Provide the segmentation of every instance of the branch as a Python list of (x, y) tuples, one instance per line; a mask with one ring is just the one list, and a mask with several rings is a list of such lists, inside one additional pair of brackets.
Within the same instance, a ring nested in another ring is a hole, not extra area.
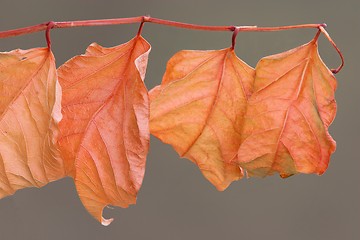
[(137, 17), (123, 18), (92, 20), (70, 21), (56, 22), (52, 21), (27, 27), (4, 31), (0, 31), (0, 38), (5, 38), (23, 35), (42, 31), (46, 31), (47, 41), (49, 47), (50, 43), (49, 33), (50, 29), (61, 28), (68, 28), (79, 27), (96, 26), (115, 25), (126, 24), (141, 23), (141, 25), (138, 34), (140, 34), (144, 23), (146, 22), (163, 25), (194, 30), (215, 31), (230, 31), (234, 32), (232, 39), (232, 48), (234, 48), (237, 33), (241, 31), (244, 32), (259, 32), (278, 31), (294, 29), (313, 28), (319, 29), (328, 39), (338, 53), (341, 59), (341, 65), (336, 69), (332, 69), (333, 73), (336, 73), (340, 71), (344, 64), (344, 59), (341, 52), (324, 28), (326, 27), (326, 23), (318, 24), (307, 24), (271, 27), (245, 26), (213, 26), (192, 24), (167, 20), (145, 16), (139, 16)]
[[(234, 31), (237, 27), (235, 26), (213, 26), (201, 25), (178, 22), (145, 16), (138, 16), (140, 17), (122, 18), (110, 19), (92, 20), (70, 21), (59, 22), (55, 22), (51, 21), (53, 24), (52, 28), (71, 28), (75, 27), (96, 26), (128, 24), (147, 22), (175, 27), (195, 30), (216, 31)], [(326, 24), (305, 24), (301, 25), (297, 25), (274, 27), (241, 26), (237, 26), (242, 31), (255, 31), (253, 32), (262, 31), (276, 31), (293, 29), (306, 28), (318, 28), (321, 26), (325, 28)], [(3, 31), (0, 32), (0, 38), (4, 38), (17, 36), (27, 34), (33, 33), (46, 30), (50, 22), (40, 24), (18, 29)]]

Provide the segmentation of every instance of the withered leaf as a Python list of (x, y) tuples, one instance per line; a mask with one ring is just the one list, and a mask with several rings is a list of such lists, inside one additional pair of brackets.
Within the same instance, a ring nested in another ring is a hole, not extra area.
[(28, 50), (14, 50), (10, 52), (4, 52), (0, 53), (0, 166), (0, 198), (13, 194), (17, 190), (27, 187), (41, 187), (50, 182), (64, 177), (65, 173), (63, 163), (55, 145), (57, 140), (58, 132), (57, 124), (61, 119), (61, 90), (57, 80), (55, 61), (53, 55), (48, 48), (35, 48)]
[(127, 43), (111, 48), (105, 48), (95, 44), (90, 45), (84, 55), (74, 57), (58, 69), (59, 80), (63, 88), (63, 120), (60, 125), (62, 136), (59, 144), (66, 162), (67, 173), (75, 175), (75, 182), (78, 193), (82, 202), (89, 213), (104, 225), (109, 225), (113, 219), (103, 219), (102, 214), (103, 208), (107, 205), (125, 207), (136, 202), (136, 195), (142, 183), (145, 169), (145, 164), (149, 141), (149, 103), (147, 90), (143, 82), (145, 74), (150, 45), (140, 35)]
[(151, 133), (166, 143), (171, 144), (180, 155), (189, 159), (198, 165), (204, 176), (219, 190), (225, 190), (232, 181), (242, 178), (242, 171), (237, 165), (229, 162), (236, 156), (240, 143), (241, 137), (240, 132), (243, 120), (243, 116), (246, 110), (247, 100), (251, 93), (254, 76), (254, 70), (238, 58), (231, 48), (221, 50), (207, 51), (181, 51), (173, 56), (168, 62), (166, 71), (161, 85), (154, 88), (150, 93), (151, 104), (150, 123), (150, 129)]
[(307, 44), (286, 52), (263, 58), (256, 67), (256, 76), (254, 86), (254, 93), (250, 99), (245, 118), (246, 120), (242, 132), (244, 139), (239, 150), (237, 162), (252, 176), (264, 176), (273, 174), (277, 172), (283, 177), (287, 177), (296, 173), (313, 173), (322, 174), (327, 169), (331, 153), (334, 152), (336, 144), (328, 132), (328, 128), (335, 116), (336, 110), (336, 103), (334, 97), (336, 86), (336, 80), (334, 76), (322, 61), (318, 53), (317, 42), (317, 36)]

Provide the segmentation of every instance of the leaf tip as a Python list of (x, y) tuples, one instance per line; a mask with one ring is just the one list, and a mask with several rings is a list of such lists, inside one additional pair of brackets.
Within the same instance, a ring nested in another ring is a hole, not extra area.
[(107, 219), (106, 219), (103, 217), (101, 217), (101, 224), (104, 226), (108, 226), (112, 223), (114, 219), (113, 218)]
[(294, 173), (281, 173), (279, 174), (282, 179), (285, 179), (295, 175)]

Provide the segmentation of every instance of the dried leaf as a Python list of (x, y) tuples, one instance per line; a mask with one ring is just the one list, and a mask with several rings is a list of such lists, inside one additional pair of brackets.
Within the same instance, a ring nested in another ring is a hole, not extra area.
[(50, 182), (58, 179), (64, 177), (64, 169), (62, 161), (55, 145), (58, 133), (57, 123), (61, 120), (60, 104), (61, 98), (61, 93), (60, 86), (57, 81), (55, 61), (52, 53), (46, 48), (36, 48), (28, 50), (16, 50), (9, 52), (0, 53), (0, 92), (1, 96), (0, 101), (0, 198), (13, 194), (17, 190), (27, 187), (41, 187)]
[(332, 73), (325, 65), (318, 54), (317, 41), (318, 34), (313, 40), (307, 44), (283, 53), (263, 58), (256, 67), (256, 76), (254, 86), (254, 93), (249, 100), (243, 132), (244, 139), (238, 153), (238, 162), (250, 175), (261, 176), (270, 175), (277, 172), (283, 177), (287, 177), (297, 173), (313, 173), (322, 174), (327, 168), (330, 156), (336, 146), (335, 142), (328, 133), (328, 128), (335, 116), (336, 110), (336, 103), (334, 97), (334, 92), (336, 88), (336, 80)]
[(209, 51), (182, 51), (173, 56), (168, 62), (166, 71), (161, 85), (153, 89), (150, 93), (151, 104), (150, 129), (151, 133), (166, 143), (171, 144), (180, 155), (189, 159), (198, 165), (205, 177), (219, 190), (225, 190), (231, 182), (242, 178), (242, 171), (237, 165), (229, 162), (236, 156), (240, 143), (240, 132), (244, 114), (246, 110), (247, 100), (251, 93), (254, 76), (254, 70), (238, 58), (232, 49)]
[(136, 195), (142, 183), (145, 167), (145, 163), (149, 142), (149, 103), (147, 90), (143, 82), (150, 46), (143, 38), (139, 36), (124, 44), (111, 48), (104, 48), (96, 44), (90, 45), (84, 55), (74, 57), (58, 69), (59, 81), (63, 88), (63, 121), (59, 124), (62, 135), (59, 144), (67, 165), (67, 172), (75, 174), (75, 184), (82, 203), (93, 216), (104, 225), (109, 225), (113, 219), (103, 219), (102, 214), (103, 209), (107, 204), (123, 207), (136, 203)]

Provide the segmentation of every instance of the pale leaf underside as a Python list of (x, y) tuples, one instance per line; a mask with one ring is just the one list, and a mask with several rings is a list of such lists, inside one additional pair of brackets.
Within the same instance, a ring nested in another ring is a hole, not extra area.
[(0, 198), (12, 194), (17, 190), (27, 187), (41, 187), (49, 182), (63, 178), (65, 173), (62, 161), (55, 145), (58, 133), (57, 124), (61, 119), (61, 110), (60, 106), (61, 92), (57, 79), (55, 61), (51, 52), (46, 48), (36, 48), (28, 50), (15, 50), (10, 52), (0, 53), (0, 92), (1, 96), (0, 101)]

